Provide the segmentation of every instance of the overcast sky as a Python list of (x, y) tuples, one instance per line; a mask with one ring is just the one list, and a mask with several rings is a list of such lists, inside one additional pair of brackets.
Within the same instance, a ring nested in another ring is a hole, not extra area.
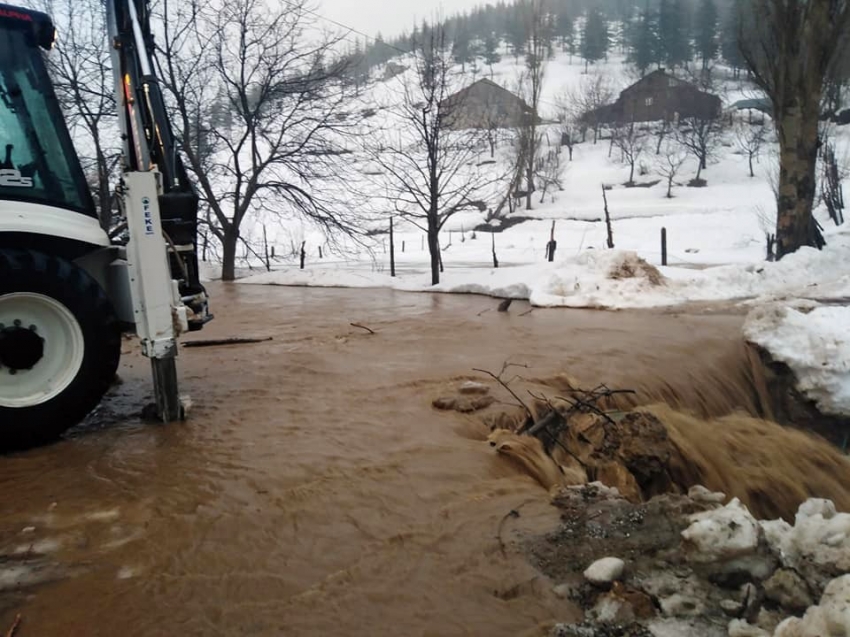
[(414, 21), (419, 22), (424, 18), (430, 18), (434, 11), (441, 11), (445, 17), (485, 4), (487, 0), (318, 0), (319, 4), (318, 12), (325, 17), (338, 21), (372, 36), (379, 32), (386, 38), (398, 35), (405, 29), (409, 30)]

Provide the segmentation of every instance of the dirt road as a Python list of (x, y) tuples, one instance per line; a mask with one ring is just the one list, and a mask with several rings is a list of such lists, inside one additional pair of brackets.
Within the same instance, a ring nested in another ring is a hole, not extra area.
[[(529, 365), (530, 377), (568, 372), (584, 380), (652, 390), (709, 413), (747, 404), (751, 388), (741, 387), (740, 316), (643, 312), (543, 311), (515, 302), (508, 313), (496, 312), (493, 298), (364, 291), (213, 285), (216, 320), (198, 337), (273, 336), (272, 342), (180, 351), (182, 386), (195, 403), (188, 422), (166, 426), (141, 423), (139, 413), (150, 397), (148, 368), (128, 340), (120, 374), (124, 380), (87, 424), (58, 444), (0, 460), (0, 631), (21, 612), (20, 636), (351, 635), (516, 635), (549, 621), (570, 619), (577, 609), (551, 595), (551, 588), (511, 546), (503, 556), (496, 534), (504, 515), (522, 505), (520, 517), (505, 524), (503, 538), (550, 529), (558, 520), (541, 487), (500, 460), (483, 440), (486, 433), (474, 418), (434, 411), (430, 400), (476, 367), (497, 370), (505, 359)], [(377, 334), (349, 326), (352, 321), (372, 328)]]

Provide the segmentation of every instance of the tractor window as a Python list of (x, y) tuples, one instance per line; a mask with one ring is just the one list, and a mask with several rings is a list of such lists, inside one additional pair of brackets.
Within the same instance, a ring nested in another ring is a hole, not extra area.
[(24, 201), (65, 208), (91, 215), (95, 215), (90, 194), (40, 51), (21, 31), (0, 29), (0, 199)]

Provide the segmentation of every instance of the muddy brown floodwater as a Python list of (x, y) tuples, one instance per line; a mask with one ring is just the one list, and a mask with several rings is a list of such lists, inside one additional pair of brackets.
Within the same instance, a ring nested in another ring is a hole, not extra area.
[[(19, 636), (368, 635), (518, 635), (554, 620), (569, 620), (578, 610), (550, 594), (551, 587), (509, 541), (523, 533), (549, 531), (558, 521), (543, 489), (496, 456), (475, 418), (434, 411), (430, 400), (460, 378), (478, 378), (472, 367), (498, 370), (505, 359), (529, 365), (528, 375), (543, 376), (564, 372), (615, 386), (654, 386), (697, 409), (712, 411), (711, 382), (739, 386), (742, 406), (749, 397), (741, 355), (740, 316), (729, 313), (615, 312), (540, 310), (521, 316), (529, 306), (516, 302), (507, 314), (495, 312), (496, 300), (480, 297), (396, 293), (382, 290), (325, 290), (212, 284), (216, 318), (197, 338), (272, 336), (270, 343), (180, 350), (181, 386), (194, 403), (189, 421), (166, 426), (142, 423), (138, 413), (151, 396), (147, 364), (127, 340), (119, 385), (89, 421), (57, 444), (0, 459), (0, 632), (21, 612)], [(496, 533), (506, 513), (521, 506), (521, 516), (503, 527), (508, 550), (502, 551)], [(354, 321), (374, 329), (375, 335), (349, 325)]]

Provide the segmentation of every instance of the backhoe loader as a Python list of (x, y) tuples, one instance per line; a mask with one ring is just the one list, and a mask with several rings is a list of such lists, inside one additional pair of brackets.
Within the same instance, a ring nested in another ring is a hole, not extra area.
[[(41, 12), (0, 4), (0, 448), (17, 449), (50, 442), (84, 419), (100, 402), (114, 380), (119, 363), (123, 334), (137, 335), (143, 355), (150, 358), (157, 417), (167, 423), (184, 417), (176, 373), (177, 339), (182, 333), (201, 329), (211, 318), (208, 295), (199, 278), (197, 251), (198, 196), (180, 158), (158, 79), (148, 0), (106, 0), (105, 7), (120, 133), (123, 146), (121, 174), (115, 186), (117, 212), (97, 210), (45, 62), (58, 37), (51, 17)], [(116, 216), (125, 228), (122, 239), (111, 238), (110, 227)]]

